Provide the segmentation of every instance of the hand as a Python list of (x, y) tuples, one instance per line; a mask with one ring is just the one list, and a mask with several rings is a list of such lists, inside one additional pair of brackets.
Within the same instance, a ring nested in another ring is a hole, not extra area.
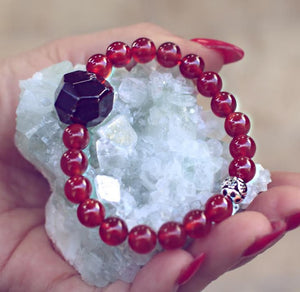
[[(284, 234), (287, 218), (300, 213), (300, 174), (274, 173), (273, 182), (269, 190), (255, 199), (247, 211), (231, 217), (218, 225), (204, 240), (197, 240), (186, 250), (164, 251), (153, 258), (137, 275), (133, 283), (129, 284), (118, 281), (102, 289), (96, 289), (85, 284), (77, 273), (54, 249), (45, 232), (44, 225), (44, 207), (50, 193), (49, 186), (43, 177), (26, 161), (21, 156), (14, 145), (15, 121), (15, 112), (19, 96), (18, 81), (30, 77), (36, 71), (64, 60), (69, 60), (74, 63), (85, 63), (88, 57), (96, 52), (103, 52), (112, 41), (121, 40), (129, 43), (141, 36), (147, 36), (157, 44), (172, 40), (179, 45), (183, 54), (194, 53), (201, 55), (205, 61), (207, 70), (219, 71), (223, 64), (223, 57), (215, 51), (207, 49), (197, 44), (175, 36), (160, 28), (150, 24), (142, 24), (134, 26), (59, 40), (24, 54), (0, 62), (0, 135), (1, 139), (0, 150), (0, 272), (0, 291), (103, 291), (107, 292), (144, 291), (166, 292), (175, 290), (177, 279), (192, 279), (177, 289), (188, 292), (198, 291), (231, 268), (240, 266), (254, 257), (256, 253), (242, 259), (242, 254), (255, 240), (271, 233), (277, 235), (275, 240)], [(189, 268), (189, 273), (182, 274), (195, 259), (197, 264), (193, 269)], [(195, 274), (193, 278), (187, 276)]]

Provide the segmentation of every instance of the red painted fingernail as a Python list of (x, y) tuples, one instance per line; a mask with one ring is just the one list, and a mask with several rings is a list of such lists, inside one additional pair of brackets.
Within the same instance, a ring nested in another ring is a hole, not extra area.
[(196, 257), (194, 261), (192, 262), (181, 272), (176, 281), (176, 285), (178, 286), (182, 285), (186, 283), (194, 276), (201, 266), (205, 258), (205, 254), (203, 253), (200, 254), (200, 255)]
[(293, 229), (297, 228), (300, 224), (300, 213), (296, 213), (296, 214), (291, 215), (287, 217), (285, 221), (287, 226), (287, 231), (293, 230)]
[(275, 221), (271, 223), (273, 231), (268, 234), (256, 239), (253, 244), (252, 244), (246, 249), (242, 255), (244, 257), (252, 256), (259, 253), (260, 252), (269, 247), (277, 241), (286, 231), (286, 223), (283, 221)]
[(226, 64), (238, 61), (242, 59), (244, 55), (244, 51), (240, 48), (232, 44), (225, 42), (217, 40), (212, 39), (200, 38), (195, 38), (190, 40), (198, 43), (207, 48), (216, 50), (217, 51), (223, 56), (224, 64)]

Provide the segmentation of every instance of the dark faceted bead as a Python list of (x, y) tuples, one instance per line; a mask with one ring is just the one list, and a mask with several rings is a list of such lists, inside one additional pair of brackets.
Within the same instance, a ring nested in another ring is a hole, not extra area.
[(225, 129), (228, 135), (232, 137), (235, 137), (242, 134), (246, 134), (249, 132), (250, 128), (250, 121), (248, 117), (244, 114), (240, 112), (233, 112), (226, 117), (225, 122)]
[(197, 210), (192, 210), (188, 212), (185, 216), (183, 220), (183, 223), (185, 230), (190, 237), (195, 238), (199, 238), (204, 236), (208, 234), (211, 228), (211, 221), (208, 220), (205, 215), (204, 211), (195, 209)]
[(131, 47), (131, 51), (133, 59), (138, 63), (145, 63), (149, 62), (155, 58), (156, 54), (156, 48), (154, 44), (150, 39), (143, 37), (134, 41)]
[(233, 158), (236, 158), (244, 156), (249, 158), (253, 157), (256, 151), (256, 145), (254, 141), (251, 137), (244, 134), (243, 134), (233, 138), (229, 146), (229, 149), (231, 154)]
[(229, 168), (229, 175), (231, 176), (235, 176), (244, 180), (245, 183), (250, 182), (255, 175), (256, 169), (255, 163), (249, 158), (247, 157), (239, 157), (237, 158), (236, 158), (230, 163)]
[(103, 220), (105, 216), (105, 211), (104, 207), (99, 201), (92, 199), (87, 199), (84, 201), (78, 206), (77, 211), (77, 216), (79, 220), (84, 226), (89, 227), (95, 227), (100, 225)]
[(158, 232), (158, 239), (160, 244), (163, 248), (167, 250), (180, 248), (184, 246), (186, 239), (186, 233), (184, 228), (182, 224), (176, 222), (170, 221), (172, 222), (167, 222), (163, 224), (160, 228)]
[(80, 175), (76, 175), (76, 176), (71, 177), (67, 180), (65, 184), (64, 189), (65, 194), (69, 201), (70, 201), (76, 204), (80, 203), (84, 201), (89, 198), (92, 191), (92, 186), (89, 180), (85, 177)]
[(104, 243), (111, 246), (115, 246), (120, 244), (126, 240), (128, 233), (128, 229), (126, 223), (121, 219), (117, 217), (108, 217), (102, 222), (99, 230), (99, 234)]
[(191, 79), (198, 78), (203, 71), (204, 69), (204, 62), (202, 58), (194, 54), (189, 54), (182, 58), (179, 68), (182, 75), (186, 78)]
[(76, 123), (84, 125), (88, 127), (97, 125), (103, 121), (108, 116), (112, 109), (114, 96), (113, 89), (107, 81), (103, 80), (98, 80), (95, 74), (84, 71), (75, 71), (65, 75), (56, 92), (55, 108), (60, 119), (63, 123), (70, 124)]
[(91, 73), (94, 73), (102, 78), (106, 79), (110, 74), (112, 70), (112, 65), (111, 63), (105, 55), (101, 54), (94, 54), (96, 55), (92, 55), (88, 60), (86, 66), (86, 70)]
[(212, 97), (217, 94), (221, 90), (222, 86), (222, 79), (217, 73), (209, 71), (207, 72), (203, 72), (197, 80), (197, 86), (199, 93), (206, 97)]
[(72, 149), (65, 152), (62, 157), (60, 163), (62, 171), (67, 175), (71, 177), (71, 176), (80, 175), (84, 173), (87, 168), (88, 164), (88, 160), (84, 153), (83, 152), (79, 150), (74, 150)]
[(157, 61), (160, 65), (164, 67), (169, 68), (173, 67), (179, 64), (181, 59), (181, 52), (179, 46), (171, 42), (166, 42), (159, 46), (157, 50), (156, 57), (157, 55)]
[(125, 67), (130, 62), (131, 58), (131, 51), (129, 46), (123, 42), (118, 41), (109, 45), (106, 52), (106, 55), (114, 67)]
[(229, 115), (231, 113), (235, 111), (237, 103), (236, 105), (236, 102), (235, 97), (231, 94), (227, 92), (218, 92), (211, 100), (211, 108), (214, 114), (219, 117), (225, 117)]
[(146, 225), (139, 225), (132, 228), (133, 229), (129, 232), (128, 241), (128, 242), (132, 250), (136, 252), (141, 254), (145, 254), (150, 252), (155, 248), (157, 239), (156, 233), (149, 227)]
[(232, 203), (230, 199), (220, 194), (217, 194), (208, 199), (205, 205), (205, 212), (204, 210), (207, 219), (213, 222), (218, 223), (224, 220), (232, 215), (233, 207)]
[(69, 149), (74, 149), (81, 150), (87, 147), (87, 146), (89, 142), (89, 133), (87, 129), (83, 125), (79, 124), (72, 124), (65, 129), (63, 135), (63, 142), (65, 146)]

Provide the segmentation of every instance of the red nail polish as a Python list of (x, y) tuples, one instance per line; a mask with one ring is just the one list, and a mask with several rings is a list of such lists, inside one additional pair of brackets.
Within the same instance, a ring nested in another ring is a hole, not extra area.
[(192, 41), (196, 42), (207, 48), (216, 50), (217, 51), (223, 56), (224, 64), (226, 64), (238, 61), (243, 58), (244, 54), (244, 51), (240, 48), (232, 44), (225, 42), (217, 40), (212, 39), (200, 38), (195, 38), (190, 41)]
[(194, 261), (192, 262), (181, 272), (176, 281), (176, 285), (180, 286), (186, 283), (194, 276), (201, 266), (205, 258), (205, 254), (203, 253), (200, 254), (200, 255), (196, 257)]
[(293, 230), (293, 229), (297, 228), (300, 224), (300, 213), (296, 213), (296, 214), (291, 215), (287, 217), (285, 221), (287, 226), (287, 231)]
[(275, 221), (271, 223), (273, 229), (272, 232), (268, 234), (256, 239), (253, 244), (252, 244), (246, 249), (242, 255), (244, 257), (252, 256), (259, 253), (260, 252), (269, 247), (279, 239), (286, 231), (286, 223), (283, 221)]

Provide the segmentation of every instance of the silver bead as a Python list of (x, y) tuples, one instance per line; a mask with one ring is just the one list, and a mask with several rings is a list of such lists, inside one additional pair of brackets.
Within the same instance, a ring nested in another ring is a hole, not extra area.
[(237, 204), (241, 202), (246, 196), (247, 192), (247, 186), (243, 179), (235, 177), (228, 177), (222, 182), (221, 187), (221, 192), (224, 196), (229, 198), (231, 199), (233, 203)]

